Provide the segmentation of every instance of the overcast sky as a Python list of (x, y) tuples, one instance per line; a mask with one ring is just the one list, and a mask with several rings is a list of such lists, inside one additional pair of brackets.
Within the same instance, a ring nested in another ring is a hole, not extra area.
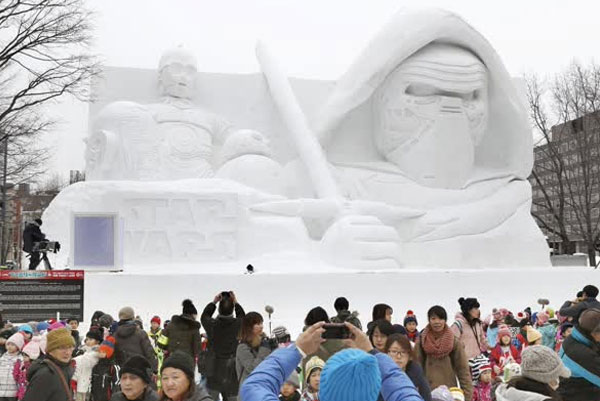
[[(202, 72), (255, 72), (259, 70), (254, 54), (254, 46), (258, 38), (267, 41), (288, 73), (293, 76), (308, 78), (335, 79), (344, 72), (366, 43), (394, 12), (403, 6), (431, 6), (444, 8), (457, 12), (486, 37), (498, 52), (512, 75), (519, 75), (531, 71), (545, 75), (560, 71), (574, 58), (586, 62), (592, 59), (600, 60), (600, 47), (597, 42), (598, 26), (597, 17), (600, 6), (591, 1), (523, 0), (488, 1), (474, 0), (422, 0), (418, 2), (393, 0), (104, 0), (87, 0), (96, 12), (96, 48), (108, 66), (155, 68), (162, 51), (180, 44), (197, 54)], [(70, 169), (84, 169), (82, 140), (87, 126), (87, 106), (68, 100), (56, 108), (65, 122), (48, 139), (56, 144), (53, 170), (66, 176)]]

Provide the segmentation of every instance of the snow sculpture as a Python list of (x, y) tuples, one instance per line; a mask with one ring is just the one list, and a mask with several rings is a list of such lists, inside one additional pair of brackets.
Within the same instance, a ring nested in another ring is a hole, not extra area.
[[(486, 40), (458, 16), (442, 10), (402, 11), (376, 36), (331, 90), (326, 86), (308, 85), (296, 93), (265, 48), (256, 49), (266, 80), (261, 76), (250, 76), (246, 90), (256, 92), (236, 97), (235, 85), (226, 86), (230, 97), (218, 103), (244, 106), (220, 109), (227, 119), (198, 106), (193, 97), (197, 65), (193, 56), (179, 48), (165, 53), (159, 64), (160, 101), (109, 103), (95, 118), (87, 143), (86, 158), (89, 181), (65, 188), (47, 210), (44, 219), (49, 235), (67, 245), (74, 234), (64, 223), (72, 213), (113, 213), (121, 218), (125, 266), (171, 263), (196, 266), (209, 262), (280, 264), (293, 259), (296, 264), (372, 270), (412, 267), (474, 268), (550, 266), (546, 241), (530, 214), (531, 189), (527, 179), (532, 167), (532, 141), (526, 109), (500, 59)], [(321, 105), (305, 93), (328, 93)], [(256, 129), (235, 130), (229, 121)], [(317, 103), (318, 115), (306, 112)], [(242, 110), (246, 120), (232, 110)]]

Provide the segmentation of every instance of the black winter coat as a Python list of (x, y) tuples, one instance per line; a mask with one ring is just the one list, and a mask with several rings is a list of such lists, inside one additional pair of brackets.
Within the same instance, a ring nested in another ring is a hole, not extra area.
[(158, 366), (157, 358), (147, 333), (140, 329), (134, 321), (119, 321), (119, 326), (115, 332), (114, 336), (115, 340), (115, 360), (118, 366), (122, 366), (127, 359), (134, 355), (140, 355), (146, 358), (150, 363), (154, 372), (157, 372)]
[(33, 249), (34, 242), (38, 242), (45, 239), (45, 235), (41, 231), (40, 227), (34, 223), (28, 223), (23, 232), (23, 251), (30, 253), (34, 250)]
[(45, 359), (36, 361), (32, 364), (28, 371), (27, 376), (29, 384), (26, 392), (23, 401), (68, 401), (68, 396), (59, 376), (47, 361), (50, 360), (56, 364), (62, 372), (68, 385), (73, 375), (74, 371), (70, 364), (66, 364), (58, 361), (50, 356), (47, 356)]
[[(159, 401), (160, 398), (157, 392), (148, 387), (147, 387), (145, 392), (139, 397), (132, 401)], [(111, 397), (110, 401), (131, 401), (126, 398), (123, 394), (123, 393), (120, 392), (115, 394)]]
[(239, 383), (236, 371), (236, 353), (238, 345), (238, 335), (245, 312), (241, 305), (235, 303), (235, 317), (231, 316), (219, 316), (215, 318), (212, 317), (217, 307), (214, 303), (209, 303), (205, 308), (201, 316), (201, 320), (207, 334), (208, 342), (208, 352), (206, 364), (207, 388), (217, 391), (227, 396), (237, 396), (239, 389)]
[(168, 326), (162, 330), (162, 335), (168, 337), (169, 341), (166, 349), (170, 354), (178, 350), (187, 353), (194, 359), (198, 356), (201, 342), (200, 330), (201, 324), (189, 315), (183, 314), (173, 316)]

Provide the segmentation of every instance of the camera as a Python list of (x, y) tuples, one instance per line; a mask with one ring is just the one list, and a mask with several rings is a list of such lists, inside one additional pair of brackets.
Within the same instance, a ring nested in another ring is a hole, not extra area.
[(34, 242), (33, 247), (33, 251), (36, 252), (49, 252), (56, 253), (60, 251), (61, 246), (59, 242), (57, 241), (49, 241), (46, 240), (38, 242)]
[(324, 324), (323, 327), (325, 330), (321, 337), (324, 339), (346, 339), (350, 338), (350, 332), (346, 325), (342, 323), (330, 323), (328, 324)]
[(231, 295), (232, 294), (228, 291), (222, 291), (221, 293), (221, 297), (222, 299), (229, 298)]

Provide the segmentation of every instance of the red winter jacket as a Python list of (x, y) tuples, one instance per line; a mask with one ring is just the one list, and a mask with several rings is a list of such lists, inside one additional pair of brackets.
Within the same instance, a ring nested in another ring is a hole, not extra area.
[(514, 345), (510, 344), (510, 352), (504, 353), (503, 352), (500, 344), (497, 344), (491, 352), (490, 357), (490, 361), (492, 368), (492, 376), (494, 377), (502, 375), (503, 373), (496, 374), (494, 367), (497, 366), (499, 367), (501, 372), (503, 372), (505, 366), (508, 358), (511, 357), (517, 364), (521, 364), (521, 353)]

